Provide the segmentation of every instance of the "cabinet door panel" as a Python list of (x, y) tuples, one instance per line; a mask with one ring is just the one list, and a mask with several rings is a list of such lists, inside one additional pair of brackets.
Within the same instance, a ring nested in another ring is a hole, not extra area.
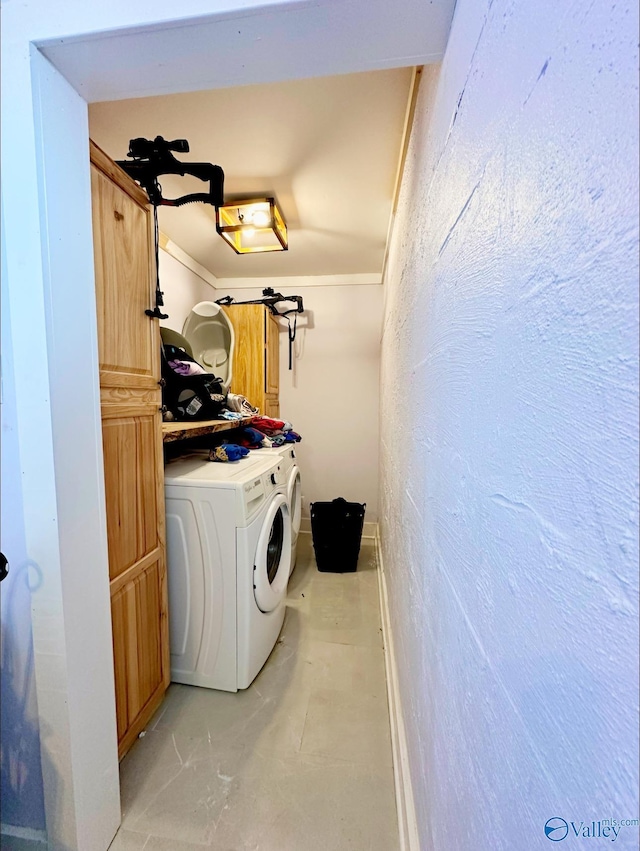
[(112, 161), (92, 143), (92, 202), (98, 326), (105, 489), (119, 753), (121, 758), (157, 708), (170, 679), (165, 555), (163, 469), (160, 403), (159, 325), (143, 312), (154, 303), (155, 273), (150, 211), (139, 188)]
[(279, 327), (277, 321), (269, 312), (265, 313), (266, 368), (265, 372), (266, 376), (266, 381), (265, 392), (269, 394), (278, 394), (279, 390)]
[(264, 405), (264, 415), (275, 419), (279, 419), (280, 415), (279, 402), (278, 398), (273, 396), (265, 396)]
[(153, 324), (143, 312), (152, 305), (155, 282), (151, 279), (149, 249), (149, 213), (94, 166), (92, 172), (93, 226), (99, 333), (99, 358), (101, 370), (127, 373), (152, 375), (155, 362), (155, 336)]
[(165, 579), (162, 559), (158, 559), (112, 595), (112, 615), (118, 737), (121, 748), (122, 743), (141, 717), (148, 721), (145, 710), (164, 689), (165, 672), (162, 654), (164, 624), (166, 620), (166, 611), (164, 603), (164, 587)]
[(105, 471), (105, 487), (110, 579), (113, 580), (154, 549), (158, 543), (158, 468), (155, 448), (156, 414), (137, 418), (111, 418), (103, 420), (103, 448)]
[(262, 409), (265, 382), (264, 371), (265, 354), (264, 331), (264, 318), (265, 306), (258, 304), (240, 304), (223, 307), (234, 327), (235, 343), (233, 362), (232, 391), (245, 396), (253, 405)]

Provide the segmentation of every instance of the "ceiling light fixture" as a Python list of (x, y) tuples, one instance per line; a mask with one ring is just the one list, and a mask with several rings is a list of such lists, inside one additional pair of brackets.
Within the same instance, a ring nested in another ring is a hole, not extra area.
[(281, 211), (275, 199), (271, 197), (230, 202), (216, 208), (216, 230), (238, 254), (288, 250), (287, 226)]

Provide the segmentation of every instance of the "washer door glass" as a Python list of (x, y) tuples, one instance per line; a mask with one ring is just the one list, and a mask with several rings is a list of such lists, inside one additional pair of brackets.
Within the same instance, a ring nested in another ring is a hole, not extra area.
[(261, 611), (267, 613), (273, 610), (284, 600), (291, 566), (291, 519), (287, 499), (281, 492), (274, 497), (266, 513), (264, 522), (258, 540), (254, 564), (254, 592), (256, 603)]
[(301, 478), (299, 468), (294, 464), (289, 474), (288, 491), (289, 504), (291, 515), (292, 532), (295, 537), (299, 532), (301, 521), (301, 504), (302, 500), (301, 487)]
[(272, 584), (275, 579), (280, 566), (284, 534), (284, 522), (282, 510), (283, 509), (279, 508), (273, 520), (267, 546), (267, 572), (269, 583)]

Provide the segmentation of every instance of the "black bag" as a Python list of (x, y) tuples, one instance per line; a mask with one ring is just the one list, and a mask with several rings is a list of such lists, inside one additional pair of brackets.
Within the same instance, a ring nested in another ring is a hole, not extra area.
[(175, 419), (184, 421), (216, 419), (225, 405), (227, 395), (223, 388), (221, 379), (210, 373), (191, 375), (183, 375), (170, 366), (169, 362), (178, 361), (199, 365), (185, 350), (169, 344), (163, 344), (161, 348), (162, 376), (164, 382), (162, 390), (163, 407), (172, 414)]

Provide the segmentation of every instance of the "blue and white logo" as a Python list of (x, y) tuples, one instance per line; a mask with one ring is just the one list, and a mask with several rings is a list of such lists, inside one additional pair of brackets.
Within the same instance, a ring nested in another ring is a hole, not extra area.
[(546, 837), (552, 841), (562, 841), (567, 837), (569, 830), (568, 824), (562, 817), (553, 817), (547, 821), (544, 828)]

